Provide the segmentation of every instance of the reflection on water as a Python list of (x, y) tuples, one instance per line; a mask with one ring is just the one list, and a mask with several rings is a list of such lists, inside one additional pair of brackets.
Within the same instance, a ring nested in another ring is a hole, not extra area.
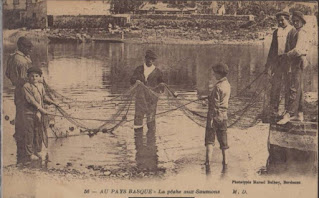
[(150, 129), (148, 130), (146, 136), (146, 140), (143, 134), (143, 130), (141, 129), (135, 129), (134, 134), (135, 132), (135, 138), (136, 156), (135, 160), (136, 158), (137, 167), (142, 170), (148, 170), (153, 171), (157, 170), (158, 166), (158, 161), (157, 150), (155, 132), (157, 131), (154, 129)]
[[(144, 52), (148, 49), (152, 49), (157, 52), (158, 58), (155, 64), (163, 71), (166, 82), (171, 86), (177, 89), (192, 90), (196, 90), (200, 93), (207, 93), (209, 81), (211, 77), (211, 66), (219, 62), (224, 62), (229, 65), (230, 71), (228, 78), (232, 86), (232, 93), (234, 94), (254, 79), (263, 70), (269, 47), (264, 45), (173, 45), (113, 44), (105, 44), (101, 43), (91, 44), (54, 44), (46, 45), (37, 43), (34, 52), (32, 56), (34, 64), (43, 67), (47, 81), (55, 88), (66, 93), (77, 90), (93, 90), (101, 93), (106, 91), (109, 94), (120, 93), (129, 86), (129, 79), (132, 72), (135, 68), (143, 63)], [(306, 83), (306, 89), (314, 91), (316, 90), (317, 75), (315, 75), (317, 66), (317, 51), (314, 46), (309, 57), (312, 67), (308, 68), (306, 72), (313, 81)], [(9, 53), (14, 50), (14, 45), (6, 46), (4, 53), (4, 63)], [(6, 82), (4, 88), (9, 88)]]
[[(263, 71), (269, 47), (268, 45), (173, 45), (129, 44), (105, 44), (101, 43), (83, 44), (52, 44), (48, 45), (36, 42), (33, 56), (34, 64), (42, 67), (46, 82), (59, 92), (68, 97), (84, 100), (100, 100), (121, 93), (129, 87), (129, 79), (134, 69), (143, 63), (144, 52), (148, 49), (152, 49), (159, 55), (155, 63), (163, 72), (166, 83), (174, 90), (190, 92), (196, 91), (200, 94), (208, 94), (209, 84), (216, 82), (211, 77), (211, 66), (219, 62), (224, 62), (229, 65), (230, 71), (228, 78), (232, 88), (233, 96), (256, 77), (259, 73)], [(188, 120), (181, 124), (181, 113), (174, 113), (168, 115), (158, 123), (159, 131), (147, 131), (146, 136), (140, 132), (133, 133), (129, 126), (124, 126), (119, 129), (116, 137), (101, 134), (93, 138), (82, 136), (55, 140), (51, 139), (48, 151), (50, 162), (47, 166), (56, 167), (71, 163), (73, 167), (80, 169), (93, 164), (106, 166), (110, 168), (128, 167), (135, 164), (138, 168), (151, 170), (161, 167), (169, 168), (174, 163), (191, 155), (197, 155), (202, 147), (202, 133), (194, 133), (197, 129)], [(311, 52), (312, 67), (308, 67), (306, 71), (306, 90), (317, 91), (318, 76), (316, 70), (318, 64), (316, 50)], [(8, 105), (4, 107), (4, 112), (8, 114), (13, 118), (10, 108), (14, 108), (12, 87), (8, 79), (4, 77), (4, 100)], [(4, 63), (8, 56), (15, 49), (14, 45), (5, 46), (4, 57)], [(168, 121), (179, 122), (171, 128), (163, 129)], [(7, 156), (15, 152), (15, 143), (8, 147)], [(184, 137), (181, 137), (179, 127), (183, 127), (189, 130)], [(12, 142), (10, 134), (14, 131), (6, 131), (8, 140)], [(12, 163), (14, 156), (9, 156), (11, 160), (7, 160), (3, 163)], [(211, 171), (207, 169), (207, 174)]]

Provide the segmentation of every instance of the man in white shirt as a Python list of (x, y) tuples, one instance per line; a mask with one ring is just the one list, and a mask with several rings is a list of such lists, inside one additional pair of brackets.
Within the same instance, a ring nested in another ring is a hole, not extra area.
[(276, 115), (278, 115), (278, 111), (280, 100), (280, 94), (281, 88), (283, 84), (283, 76), (286, 63), (285, 59), (281, 58), (285, 51), (286, 42), (288, 33), (290, 32), (293, 27), (289, 23), (289, 19), (290, 13), (282, 11), (276, 14), (277, 24), (278, 22), (278, 27), (273, 33), (271, 45), (268, 56), (266, 66), (266, 72), (272, 76), (271, 83), (270, 100), (270, 104), (264, 107), (264, 113), (267, 118), (269, 118), (269, 113)]
[(285, 124), (291, 120), (299, 121), (303, 121), (303, 104), (304, 100), (303, 85), (303, 71), (309, 62), (305, 59), (309, 49), (309, 41), (307, 33), (303, 28), (306, 23), (303, 14), (299, 11), (294, 11), (292, 17), (293, 24), (295, 28), (295, 31), (290, 31), (287, 38), (286, 52), (283, 56), (288, 60), (286, 71), (286, 79), (287, 87), (286, 91), (285, 100), (285, 108), (286, 112), (282, 120), (281, 120), (276, 124)]
[(154, 65), (155, 59), (156, 61), (157, 55), (152, 51), (147, 49), (145, 56), (145, 61), (143, 65), (137, 67), (134, 72), (130, 80), (131, 85), (134, 85), (136, 83), (141, 83), (146, 86), (138, 86), (135, 99), (135, 108), (134, 129), (142, 129), (143, 125), (143, 119), (146, 114), (147, 120), (147, 125), (149, 129), (151, 128), (155, 129), (155, 120), (157, 104), (158, 98), (155, 93), (163, 92), (163, 86), (160, 85), (163, 83), (163, 77), (162, 72)]

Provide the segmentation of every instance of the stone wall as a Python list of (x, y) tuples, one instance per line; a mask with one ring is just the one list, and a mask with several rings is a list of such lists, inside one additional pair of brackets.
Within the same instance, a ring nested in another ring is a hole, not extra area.
[(62, 16), (53, 16), (53, 23), (52, 27), (55, 28), (66, 28), (70, 29), (85, 28), (108, 28), (109, 23), (111, 23), (114, 27), (114, 25), (125, 26), (127, 22), (126, 18), (114, 17), (112, 15), (98, 16), (94, 15), (90, 16), (69, 16), (66, 15)]
[(317, 147), (318, 122), (290, 122), (285, 125), (278, 125), (273, 123), (270, 125), (270, 129), (268, 146), (269, 156), (267, 165), (268, 173), (272, 173), (281, 172), (285, 171), (292, 170), (296, 173), (300, 171), (305, 173), (310, 172), (315, 172), (318, 166), (317, 159), (317, 153), (318, 145)]
[(254, 16), (252, 15), (235, 15), (237, 16), (231, 15), (211, 15), (205, 14), (187, 15), (169, 14), (165, 15), (161, 14), (149, 14), (145, 15), (132, 15), (132, 20), (137, 19), (150, 19), (157, 20), (155, 19), (162, 20), (183, 20), (200, 19), (219, 20), (225, 20), (244, 21), (252, 21), (254, 20)]
[(189, 29), (208, 28), (216, 30), (227, 30), (231, 31), (235, 30), (239, 28), (244, 24), (253, 23), (249, 15), (239, 16), (228, 16), (206, 15), (134, 15), (131, 17), (132, 21), (132, 25), (147, 29), (166, 28), (170, 29), (171, 28), (175, 29), (184, 28)]

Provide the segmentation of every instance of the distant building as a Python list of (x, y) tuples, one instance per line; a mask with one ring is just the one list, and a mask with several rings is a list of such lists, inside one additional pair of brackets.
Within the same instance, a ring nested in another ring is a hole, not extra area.
[[(31, 27), (29, 28), (43, 28), (52, 25), (54, 16), (91, 16), (100, 15), (98, 16), (110, 15), (110, 1), (90, 0), (74, 0), (70, 1), (66, 0), (4, 0), (3, 4), (4, 26), (6, 28)], [(120, 16), (116, 16), (117, 20), (122, 20)], [(126, 16), (124, 18), (128, 19)]]
[(68, 15), (110, 15), (110, 4), (108, 1), (94, 0), (71, 0), (73, 1), (67, 0), (47, 0), (47, 15), (55, 16)]
[(171, 6), (173, 5), (166, 3), (162, 3), (166, 1), (160, 1), (159, 3), (153, 4), (148, 2), (144, 2), (140, 7), (137, 13), (140, 14), (191, 14), (196, 13), (197, 9), (196, 7), (192, 8), (180, 6), (181, 7), (175, 6)]
[(26, 2), (27, 4), (26, 0), (3, 0), (3, 9), (6, 10), (26, 10)]
[(220, 15), (225, 15), (226, 13), (225, 6), (223, 5), (218, 9), (217, 14)]
[(22, 26), (24, 26), (32, 28), (44, 28), (46, 25), (46, 0), (4, 0), (3, 4), (4, 26), (5, 28), (9, 27), (10, 28), (16, 28)]

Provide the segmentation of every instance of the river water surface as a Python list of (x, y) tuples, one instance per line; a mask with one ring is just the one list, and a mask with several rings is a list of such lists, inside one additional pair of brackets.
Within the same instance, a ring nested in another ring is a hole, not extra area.
[[(143, 57), (146, 50), (151, 49), (157, 53), (158, 58), (154, 64), (163, 71), (165, 81), (172, 89), (188, 95), (200, 94), (204, 95), (209, 92), (209, 85), (216, 81), (211, 79), (211, 66), (219, 62), (224, 62), (229, 65), (230, 71), (228, 78), (232, 88), (232, 96), (236, 94), (253, 80), (263, 71), (269, 47), (267, 44), (261, 45), (169, 45), (96, 43), (92, 44), (50, 44), (36, 43), (32, 56), (34, 64), (43, 68), (45, 81), (55, 90), (68, 97), (83, 100), (101, 100), (115, 96), (122, 93), (129, 88), (129, 79), (134, 69), (143, 63)], [(179, 111), (175, 111), (157, 119), (157, 128), (156, 132), (144, 130), (144, 134), (134, 134), (132, 123), (126, 123), (117, 129), (114, 135), (100, 133), (94, 137), (84, 136), (78, 136), (58, 139), (50, 138), (47, 150), (49, 161), (46, 165), (48, 169), (75, 169), (81, 172), (96, 170), (101, 172), (124, 169), (158, 170), (162, 173), (169, 172), (175, 173), (180, 171), (186, 173), (191, 172), (202, 174), (206, 173), (203, 164), (205, 158), (204, 135), (205, 130), (194, 123)], [(253, 128), (242, 130), (234, 128), (229, 129), (230, 155), (230, 171), (241, 176), (247, 176), (255, 173), (260, 167), (265, 165), (267, 157), (267, 147), (268, 125), (258, 125)], [(13, 138), (14, 126), (8, 122), (14, 120), (13, 88), (8, 79), (4, 77), (4, 106), (3, 113), (11, 118), (4, 122), (4, 166), (16, 164), (16, 146)], [(306, 86), (306, 91), (316, 91), (318, 82), (317, 71), (316, 53), (314, 49), (310, 58), (312, 65), (307, 71)], [(221, 170), (221, 156), (216, 143), (217, 153), (211, 168)], [(4, 64), (10, 52), (11, 54), (15, 49), (14, 45), (6, 44), (4, 55)], [(86, 116), (100, 117), (98, 110), (93, 110)]]

